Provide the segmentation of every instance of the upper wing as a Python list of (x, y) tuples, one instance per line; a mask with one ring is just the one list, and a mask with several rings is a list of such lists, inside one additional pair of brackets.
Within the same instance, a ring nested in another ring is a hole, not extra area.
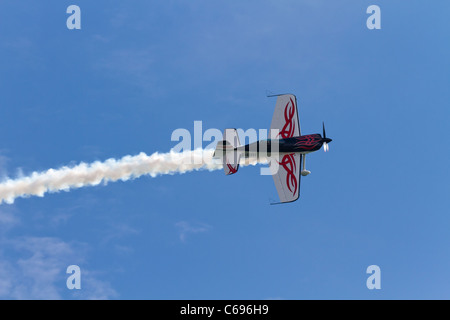
[(295, 96), (291, 94), (286, 94), (284, 95), (280, 95), (278, 96), (272, 121), (270, 129), (274, 129), (279, 130), (279, 134), (275, 137), (270, 138), (277, 139), (283, 139), (301, 135), (300, 124), (298, 116), (297, 101)]
[(278, 159), (274, 158), (270, 159), (270, 167), (272, 171), (275, 184), (281, 203), (296, 201), (299, 197), (300, 181), (300, 168), (302, 157), (302, 155), (298, 153), (292, 153), (290, 154), (281, 154)]

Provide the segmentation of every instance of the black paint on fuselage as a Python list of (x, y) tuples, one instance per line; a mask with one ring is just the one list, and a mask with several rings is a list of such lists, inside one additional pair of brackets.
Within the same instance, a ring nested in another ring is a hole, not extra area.
[[(320, 134), (311, 134), (307, 135), (301, 136), (284, 139), (274, 139), (264, 140), (258, 141), (254, 143), (248, 144), (242, 147), (238, 147), (237, 150), (245, 151), (245, 156), (249, 156), (251, 152), (252, 153), (263, 153), (267, 152), (269, 157), (272, 152), (287, 153), (294, 153), (299, 152), (304, 153), (313, 152), (319, 150), (322, 146), (324, 142), (327, 142), (327, 138), (324, 139)], [(276, 145), (278, 143), (278, 151)]]

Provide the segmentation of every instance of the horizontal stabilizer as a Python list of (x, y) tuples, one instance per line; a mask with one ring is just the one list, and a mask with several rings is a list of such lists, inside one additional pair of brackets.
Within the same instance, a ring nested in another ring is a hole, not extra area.
[(214, 153), (214, 157), (217, 158), (222, 159), (224, 170), (226, 175), (230, 175), (236, 173), (239, 167), (240, 155), (236, 148), (240, 146), (239, 138), (236, 129), (225, 129), (223, 137), (224, 140), (218, 142), (216, 149)]

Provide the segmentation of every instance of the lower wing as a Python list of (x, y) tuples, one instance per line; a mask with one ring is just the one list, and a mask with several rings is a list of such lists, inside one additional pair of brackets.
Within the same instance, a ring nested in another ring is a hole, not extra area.
[(292, 153), (288, 154), (280, 154), (278, 158), (271, 158), (270, 163), (270, 167), (272, 172), (275, 185), (280, 199), (280, 203), (293, 202), (299, 198), (300, 182), (300, 170), (302, 155), (298, 153)]

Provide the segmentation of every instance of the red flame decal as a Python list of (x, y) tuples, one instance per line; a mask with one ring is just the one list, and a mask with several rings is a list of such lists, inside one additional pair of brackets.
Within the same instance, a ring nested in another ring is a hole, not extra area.
[(319, 135), (313, 134), (315, 135), (309, 135), (303, 136), (296, 138), (296, 142), (294, 145), (299, 148), (301, 148), (304, 150), (310, 150), (318, 146), (318, 145), (321, 141), (321, 139), (320, 135)]
[(292, 99), (290, 97), (290, 101), (286, 104), (284, 112), (285, 124), (282, 129), (278, 135), (281, 135), (284, 139), (292, 137), (294, 135), (295, 127), (294, 117), (295, 115), (295, 105)]
[(236, 170), (231, 164), (227, 163), (227, 166), (231, 174), (233, 174), (237, 172), (237, 168)]
[(297, 179), (294, 172), (296, 169), (296, 164), (294, 156), (294, 154), (287, 154), (289, 155), (284, 155), (282, 161), (278, 163), (285, 169), (287, 173), (286, 178), (286, 184), (289, 190), (295, 195), (297, 188), (298, 184)]

